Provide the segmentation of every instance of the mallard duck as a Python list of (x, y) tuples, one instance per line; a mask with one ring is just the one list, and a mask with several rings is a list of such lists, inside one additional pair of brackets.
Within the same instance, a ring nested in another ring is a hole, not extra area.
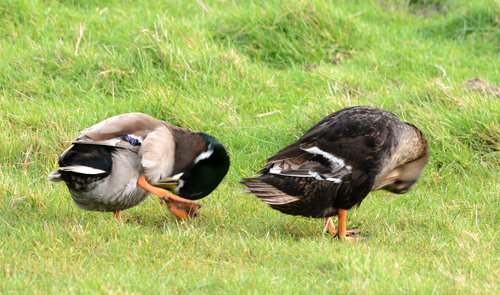
[(120, 211), (136, 206), (144, 200), (151, 192), (165, 202), (170, 211), (178, 218), (193, 217), (201, 206), (193, 201), (205, 197), (215, 189), (227, 173), (230, 163), (226, 150), (218, 140), (209, 135), (180, 128), (142, 113), (128, 113), (109, 118), (81, 132), (80, 136), (73, 141), (71, 146), (63, 152), (59, 159), (59, 168), (48, 176), (50, 182), (65, 182), (77, 207), (87, 210), (114, 212), (116, 218), (122, 225)]
[[(429, 159), (429, 149), (425, 137), (417, 127), (402, 121), (391, 113), (374, 107), (359, 106), (342, 109), (326, 117), (309, 129), (300, 139), (279, 151), (267, 160), (267, 163), (259, 173), (260, 177), (244, 179), (243, 184), (262, 201), (268, 204), (273, 208), (287, 214), (325, 219), (325, 229), (341, 239), (356, 240), (363, 238), (357, 236), (358, 230), (346, 230), (346, 219), (347, 211), (360, 204), (370, 191), (382, 189), (399, 194), (406, 193), (415, 185)], [(336, 229), (331, 217), (338, 215), (338, 230)]]

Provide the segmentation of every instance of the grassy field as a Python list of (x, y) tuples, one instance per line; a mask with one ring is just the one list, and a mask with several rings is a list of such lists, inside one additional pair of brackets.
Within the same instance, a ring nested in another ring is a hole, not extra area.
[[(95, 293), (124, 294), (202, 294), (352, 294), (499, 294), (500, 288), (500, 88), (500, 1), (431, 0), (337, 1), (141, 1), (9, 0), (0, 2), (0, 294)], [(295, 140), (313, 124), (331, 112), (353, 104), (379, 106), (418, 126), (427, 136), (432, 152), (430, 161), (417, 187), (406, 195), (372, 192), (359, 208), (348, 213), (348, 228), (358, 228), (371, 239), (363, 243), (343, 243), (322, 233), (323, 221), (280, 214), (250, 195), (243, 194), (239, 181), (259, 170), (266, 158)], [(154, 197), (122, 213), (126, 226), (119, 226), (111, 213), (86, 212), (75, 207), (65, 186), (48, 184), (47, 175), (57, 167), (57, 158), (79, 131), (106, 118), (124, 112), (143, 112), (185, 128), (208, 132), (225, 144), (233, 162), (227, 177), (211, 195), (202, 200), (201, 217), (178, 222)], [(319, 74), (323, 73), (357, 91), (350, 90)]]

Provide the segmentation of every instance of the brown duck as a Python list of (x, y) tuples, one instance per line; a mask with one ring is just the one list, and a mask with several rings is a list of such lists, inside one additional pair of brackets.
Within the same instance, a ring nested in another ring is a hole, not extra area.
[(206, 134), (183, 129), (141, 113), (128, 113), (109, 118), (81, 132), (82, 133), (59, 158), (59, 169), (49, 175), (49, 182), (65, 182), (77, 207), (87, 210), (114, 212), (116, 219), (122, 224), (120, 211), (139, 205), (151, 192), (165, 202), (170, 211), (178, 218), (186, 218), (194, 216), (200, 205), (192, 201), (205, 197), (215, 189), (227, 173), (229, 166), (229, 158), (222, 144), (215, 138)]
[[(346, 230), (346, 219), (347, 211), (360, 204), (370, 191), (382, 189), (401, 194), (407, 192), (415, 185), (429, 158), (429, 151), (426, 139), (420, 130), (408, 123), (403, 122), (393, 114), (378, 108), (361, 106), (345, 108), (330, 115), (313, 126), (297, 141), (284, 148), (268, 159), (259, 177), (244, 179), (243, 184), (262, 201), (268, 204), (273, 208), (287, 214), (325, 219), (325, 228), (338, 237), (353, 240), (357, 230)], [(334, 226), (331, 216), (338, 215), (338, 231)]]

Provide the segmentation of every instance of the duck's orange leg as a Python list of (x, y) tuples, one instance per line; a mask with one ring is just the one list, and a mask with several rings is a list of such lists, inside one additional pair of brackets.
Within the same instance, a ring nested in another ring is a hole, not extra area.
[(193, 217), (196, 215), (196, 211), (202, 206), (197, 203), (180, 197), (179, 197), (163, 189), (153, 186), (143, 177), (139, 177), (137, 182), (140, 187), (156, 195), (163, 201), (166, 203), (167, 207), (177, 218), (182, 219)]
[[(338, 209), (338, 230), (335, 231), (335, 234), (332, 230), (331, 232), (340, 239), (350, 241), (366, 240), (366, 238), (364, 237), (353, 237), (351, 236), (359, 233), (361, 232), (357, 229), (347, 230), (346, 227), (346, 222), (347, 210), (345, 209)], [(333, 223), (330, 218), (330, 221), (332, 224), (333, 227)], [(326, 224), (326, 219), (325, 222)]]
[(339, 239), (345, 239), (347, 236), (346, 226), (346, 222), (347, 210), (345, 209), (338, 209), (338, 225), (339, 229), (337, 233), (337, 235)]
[(120, 224), (120, 225), (124, 226), (124, 224), (122, 220), (121, 215), (119, 210), (117, 210), (113, 211), (113, 212), (116, 219)]
[[(338, 236), (339, 234), (340, 227), (343, 226), (345, 227), (345, 216), (343, 216), (344, 220), (342, 225), (340, 221), (340, 216), (339, 219), (339, 230), (336, 229), (332, 219), (333, 218), (329, 217), (325, 218), (324, 223), (325, 223), (324, 232), (325, 233), (329, 231), (335, 236)], [(346, 237), (354, 234), (358, 234), (360, 231), (356, 229), (350, 230), (345, 230), (345, 228), (344, 227)], [(345, 209), (340, 209), (343, 210)], [(340, 213), (343, 214), (345, 213)]]
[(331, 217), (328, 217), (324, 219), (324, 224), (325, 224), (324, 228), (323, 233), (325, 233), (329, 231), (335, 236), (337, 235), (337, 231)]

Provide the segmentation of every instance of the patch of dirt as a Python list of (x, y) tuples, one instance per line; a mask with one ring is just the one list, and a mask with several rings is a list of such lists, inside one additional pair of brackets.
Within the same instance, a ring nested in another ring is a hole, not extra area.
[(468, 90), (477, 92), (483, 96), (491, 95), (500, 98), (500, 87), (491, 85), (486, 81), (480, 78), (474, 78), (469, 80), (460, 87), (467, 90)]

